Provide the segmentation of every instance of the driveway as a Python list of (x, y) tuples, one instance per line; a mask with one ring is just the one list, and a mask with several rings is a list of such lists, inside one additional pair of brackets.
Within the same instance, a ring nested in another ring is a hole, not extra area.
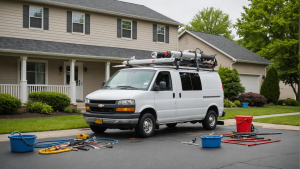
[[(183, 145), (181, 142), (190, 141), (197, 137), (197, 143), (201, 144), (200, 136), (209, 134), (212, 131), (205, 131), (200, 123), (194, 124), (187, 123), (185, 124), (180, 124), (173, 129), (162, 126), (153, 137), (144, 139), (136, 138), (134, 131), (109, 130), (104, 134), (95, 134), (88, 132), (84, 133), (101, 138), (110, 138), (119, 140), (119, 143), (115, 145), (113, 149), (105, 149), (85, 151), (72, 151), (59, 154), (45, 155), (38, 154), (38, 148), (34, 152), (24, 153), (14, 153), (10, 152), (9, 142), (0, 142), (0, 154), (1, 168), (5, 169), (18, 168), (25, 169), (40, 168), (44, 169), (63, 168), (93, 168), (114, 169), (119, 168), (126, 169), (143, 168), (156, 169), (169, 168), (187, 169), (200, 168), (206, 169), (215, 168), (230, 169), (251, 168), (255, 169), (260, 168), (265, 169), (278, 168), (299, 169), (299, 132), (295, 131), (258, 128), (260, 133), (269, 132), (282, 132), (282, 135), (262, 136), (274, 140), (280, 139), (281, 142), (259, 145), (248, 147), (240, 145), (228, 144), (222, 143), (220, 148), (202, 148), (202, 146)], [(235, 126), (219, 126), (212, 132), (229, 133), (236, 130)], [(52, 139), (66, 139), (71, 137), (50, 138)], [(37, 141), (46, 140), (50, 139), (38, 139)]]

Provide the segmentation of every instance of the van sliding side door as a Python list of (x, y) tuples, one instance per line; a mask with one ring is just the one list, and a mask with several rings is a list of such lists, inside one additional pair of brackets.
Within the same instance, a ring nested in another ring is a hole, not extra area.
[(176, 85), (177, 83), (177, 90), (179, 98), (178, 98), (176, 102), (177, 110), (177, 120), (179, 121), (183, 121), (198, 120), (204, 118), (203, 109), (202, 110), (203, 104), (203, 95), (201, 82), (200, 77), (198, 72), (190, 72), (178, 71), (175, 74), (177, 80)]

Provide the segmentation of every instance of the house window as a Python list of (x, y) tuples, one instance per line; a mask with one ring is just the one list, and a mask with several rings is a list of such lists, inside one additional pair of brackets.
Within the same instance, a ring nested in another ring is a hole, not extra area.
[(34, 7), (30, 6), (30, 16), (29, 14), (30, 20), (30, 28), (38, 28), (42, 29), (43, 22), (42, 17), (43, 19), (43, 8), (38, 7)]
[(72, 17), (72, 26), (73, 24), (72, 28), (73, 30), (71, 31), (78, 33), (84, 33), (84, 16), (85, 16), (84, 14), (76, 13), (73, 12)]
[(165, 27), (163, 26), (157, 26), (157, 41), (160, 42), (164, 42), (165, 40)]
[(132, 24), (131, 26), (132, 22), (130, 21), (128, 21), (122, 20), (122, 37), (127, 38), (131, 38), (131, 28)]
[[(27, 62), (26, 72), (27, 84), (45, 84), (45, 78), (46, 70), (45, 72), (46, 67), (46, 63), (32, 62)], [(21, 62), (20, 64), (20, 79), (21, 77)]]

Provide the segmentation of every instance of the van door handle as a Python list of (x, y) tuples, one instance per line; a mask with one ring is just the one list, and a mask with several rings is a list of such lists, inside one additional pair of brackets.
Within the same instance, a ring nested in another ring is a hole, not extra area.
[(181, 93), (179, 93), (179, 97), (181, 98)]
[(173, 98), (175, 98), (175, 93), (173, 93)]

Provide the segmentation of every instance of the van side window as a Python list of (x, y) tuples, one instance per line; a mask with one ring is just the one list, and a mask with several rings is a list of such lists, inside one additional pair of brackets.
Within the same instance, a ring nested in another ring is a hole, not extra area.
[(160, 85), (158, 84), (162, 81), (166, 82), (166, 90), (164, 91), (171, 91), (173, 90), (172, 86), (172, 82), (170, 72), (159, 72), (159, 73), (156, 78), (155, 82), (158, 87)]
[(183, 91), (188, 90), (193, 90), (191, 80), (189, 73), (183, 72), (179, 72), (180, 77), (181, 79), (182, 89)]
[(190, 73), (189, 72), (192, 83), (193, 90), (202, 90), (202, 86), (200, 78), (198, 73)]

